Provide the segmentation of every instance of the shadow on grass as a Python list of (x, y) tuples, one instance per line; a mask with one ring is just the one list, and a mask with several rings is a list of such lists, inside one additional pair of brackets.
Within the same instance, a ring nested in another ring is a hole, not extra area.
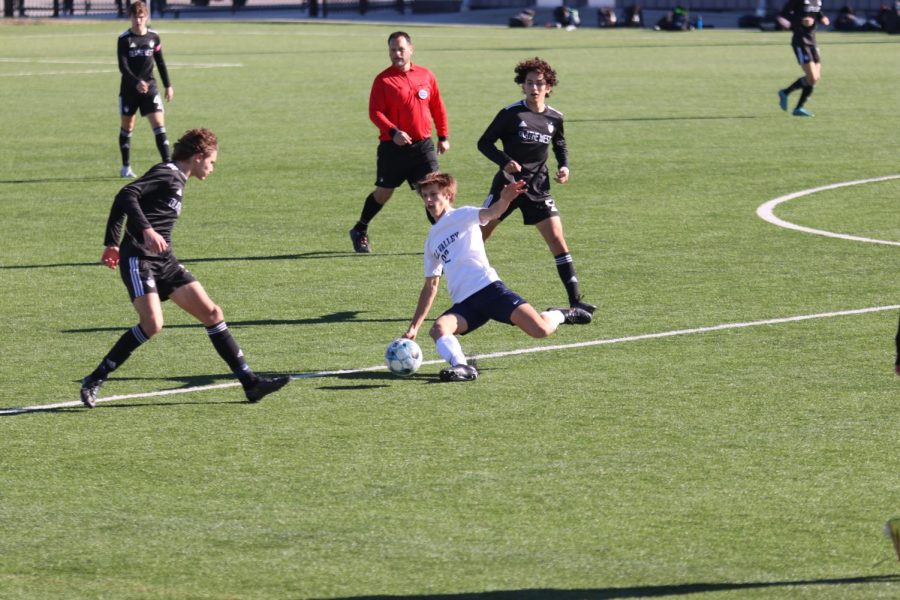
[[(376, 319), (362, 319), (357, 316), (365, 311), (341, 311), (317, 317), (301, 319), (269, 319), (238, 321), (225, 320), (231, 329), (247, 326), (310, 325), (315, 325), (341, 323), (377, 323), (408, 322), (406, 318)], [(93, 333), (113, 331), (123, 331), (129, 327), (125, 325), (118, 325), (113, 327), (98, 327), (61, 330), (61, 333)], [(166, 325), (164, 329), (177, 329), (202, 328), (202, 324), (196, 323)]]
[[(408, 377), (399, 377), (387, 371), (364, 371), (362, 372), (340, 373), (327, 374), (314, 379), (337, 379), (349, 382), (345, 384), (329, 385), (320, 385), (317, 389), (328, 391), (357, 391), (389, 387), (388, 382), (404, 381), (427, 384), (440, 383), (438, 373), (424, 373), (420, 372)], [(375, 382), (386, 382), (380, 384)]]
[(783, 581), (732, 583), (694, 583), (670, 585), (654, 585), (614, 588), (580, 589), (531, 589), (425, 595), (366, 595), (331, 598), (330, 600), (528, 600), (598, 600), (676, 596), (709, 592), (809, 586), (835, 586), (900, 582), (900, 575), (887, 575)]
[[(422, 257), (422, 252), (410, 252), (378, 253), (362, 256), (352, 251), (341, 252), (331, 251), (314, 251), (311, 252), (277, 255), (221, 257), (179, 258), (180, 262), (186, 265), (211, 262), (243, 262), (289, 260), (312, 260), (319, 259), (352, 258), (363, 260), (371, 260), (381, 257), (392, 257), (405, 256)], [(18, 265), (6, 265), (0, 266), (0, 270), (35, 269), (73, 267), (104, 267), (98, 260), (91, 262), (34, 264)]]

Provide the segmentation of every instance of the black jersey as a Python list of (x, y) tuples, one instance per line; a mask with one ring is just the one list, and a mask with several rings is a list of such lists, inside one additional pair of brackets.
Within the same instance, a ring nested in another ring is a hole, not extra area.
[[(549, 182), (547, 162), (551, 146), (559, 167), (568, 167), (568, 154), (564, 135), (563, 114), (547, 105), (543, 113), (533, 112), (523, 99), (500, 110), (478, 141), (477, 146), (482, 153), (502, 169), (511, 159), (522, 165), (521, 177), (529, 181), (526, 194), (533, 199), (547, 196), (549, 192)], [(495, 146), (499, 139), (502, 144), (502, 151)]]
[(118, 37), (117, 53), (119, 69), (122, 75), (120, 93), (135, 93), (135, 89), (139, 81), (143, 80), (152, 86), (150, 92), (157, 93), (153, 73), (154, 61), (159, 71), (159, 74), (165, 88), (170, 87), (170, 80), (161, 49), (161, 44), (159, 36), (154, 30), (148, 29), (146, 35), (139, 35), (128, 29)]
[[(792, 39), (792, 46), (816, 46), (815, 30), (822, 15), (822, 0), (788, 0), (782, 9), (779, 15), (790, 22), (793, 34)], [(802, 25), (803, 17), (812, 17), (812, 26)]]
[(150, 255), (142, 247), (144, 230), (151, 227), (166, 240), (169, 245), (167, 252), (171, 252), (171, 233), (182, 208), (183, 192), (187, 177), (174, 163), (160, 163), (153, 167), (142, 177), (127, 185), (116, 195), (111, 208), (106, 228), (104, 242), (105, 246), (118, 245), (122, 237), (122, 223), (126, 220), (124, 244), (129, 244), (145, 255)]

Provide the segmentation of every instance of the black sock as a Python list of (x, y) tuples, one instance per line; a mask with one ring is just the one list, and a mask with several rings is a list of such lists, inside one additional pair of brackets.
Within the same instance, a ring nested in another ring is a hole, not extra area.
[(166, 135), (166, 131), (165, 127), (158, 127), (153, 130), (155, 137), (156, 145), (163, 162), (170, 162), (169, 142)]
[(374, 193), (367, 195), (361, 214), (360, 218), (354, 228), (359, 231), (366, 232), (369, 223), (378, 213), (384, 207), (375, 200)]
[(124, 363), (129, 357), (134, 350), (149, 339), (138, 324), (123, 334), (104, 358), (96, 369), (91, 373), (89, 377), (94, 380), (105, 380), (108, 375)]
[(802, 88), (805, 86), (806, 78), (804, 77), (800, 77), (787, 88), (786, 87), (783, 91), (788, 94), (792, 93), (792, 92)]
[(800, 98), (797, 104), (796, 109), (802, 108), (807, 100), (813, 92), (814, 86), (807, 84), (803, 87)]
[(894, 364), (900, 365), (900, 324), (898, 324), (898, 330), (897, 335), (895, 340), (896, 342), (897, 354), (896, 363)]
[(234, 339), (229, 330), (226, 323), (224, 321), (206, 329), (210, 340), (218, 353), (245, 387), (253, 383), (257, 377), (249, 367), (245, 361), (243, 353)]
[(119, 146), (122, 159), (122, 166), (130, 166), (130, 148), (131, 132), (120, 128), (119, 139)]
[(580, 290), (572, 258), (569, 253), (563, 253), (555, 257), (556, 266), (560, 277), (566, 289), (570, 305), (578, 301), (581, 296)]

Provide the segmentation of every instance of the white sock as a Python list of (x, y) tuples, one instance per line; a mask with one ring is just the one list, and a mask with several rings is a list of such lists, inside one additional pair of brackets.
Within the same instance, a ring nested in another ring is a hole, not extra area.
[(436, 340), (436, 349), (439, 355), (452, 366), (463, 364), (467, 364), (466, 359), (458, 340), (454, 335), (444, 335)]
[(561, 311), (557, 310), (550, 310), (540, 313), (541, 317), (550, 324), (552, 325), (554, 332), (559, 326), (565, 322), (565, 317)]

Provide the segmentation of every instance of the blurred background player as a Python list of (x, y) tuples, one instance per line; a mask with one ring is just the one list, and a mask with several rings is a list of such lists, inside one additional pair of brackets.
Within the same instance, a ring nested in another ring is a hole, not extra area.
[(505, 286), (488, 262), (480, 227), (497, 218), (525, 189), (527, 183), (521, 180), (505, 184), (493, 206), (482, 208), (469, 206), (453, 208), (458, 185), (450, 174), (437, 172), (428, 175), (416, 185), (427, 211), (435, 221), (426, 239), (424, 249), (424, 282), (411, 323), (403, 337), (414, 340), (434, 301), (442, 273), (446, 275), (448, 291), (454, 304), (435, 320), (430, 332), (438, 354), (451, 365), (439, 373), (442, 381), (465, 381), (477, 379), (478, 371), (473, 365), (469, 365), (456, 336), (472, 332), (491, 320), (517, 326), (529, 336), (541, 338), (551, 335), (560, 324), (586, 324), (591, 322), (591, 314), (580, 308), (551, 308), (539, 314), (520, 296)]
[[(388, 44), (391, 66), (379, 73), (372, 84), (369, 103), (369, 117), (379, 130), (379, 143), (377, 151), (377, 173), (374, 191), (366, 198), (359, 220), (349, 233), (354, 249), (357, 253), (367, 253), (371, 251), (367, 230), (369, 224), (391, 197), (395, 188), (407, 181), (411, 187), (427, 174), (439, 170), (437, 155), (449, 151), (449, 128), (446, 110), (434, 74), (426, 68), (411, 62), (413, 48), (410, 37), (406, 32), (398, 31), (389, 35)], [(431, 138), (432, 119), (438, 134), (437, 151)]]
[(793, 91), (801, 90), (800, 98), (792, 114), (799, 117), (810, 117), (814, 115), (803, 107), (820, 78), (821, 69), (819, 51), (816, 44), (816, 33), (817, 22), (827, 27), (831, 22), (822, 11), (822, 0), (788, 0), (777, 17), (782, 27), (791, 29), (792, 33), (791, 45), (796, 59), (805, 73), (788, 87), (778, 91), (780, 109), (786, 112), (788, 108), (788, 97)]
[(117, 48), (118, 65), (122, 76), (120, 85), (119, 106), (121, 121), (119, 144), (122, 160), (121, 177), (136, 177), (130, 165), (130, 146), (136, 113), (139, 109), (142, 116), (147, 116), (155, 137), (156, 145), (163, 163), (170, 161), (170, 155), (164, 120), (164, 109), (153, 74), (155, 62), (165, 90), (166, 102), (173, 100), (174, 92), (164, 60), (158, 33), (148, 28), (149, 11), (145, 3), (139, 0), (129, 6), (128, 10), (131, 20), (131, 27), (119, 36)]
[[(162, 302), (170, 298), (180, 307), (203, 324), (214, 347), (240, 381), (249, 402), (255, 402), (289, 382), (291, 377), (266, 378), (256, 375), (248, 366), (241, 351), (225, 323), (222, 309), (211, 300), (202, 285), (180, 263), (171, 249), (171, 233), (182, 208), (184, 186), (191, 176), (203, 181), (212, 173), (217, 159), (217, 138), (209, 129), (194, 129), (185, 133), (175, 145), (174, 162), (158, 164), (140, 178), (126, 186), (115, 197), (106, 226), (102, 262), (112, 270), (122, 263), (120, 273), (139, 318), (139, 323), (123, 334), (94, 371), (82, 380), (80, 393), (82, 402), (89, 408), (94, 408), (100, 387), (112, 372), (124, 363), (135, 349), (162, 330), (163, 325)], [(120, 247), (123, 220), (125, 223), (125, 235)]]
[[(501, 168), (494, 178), (484, 206), (489, 206), (498, 201), (500, 190), (511, 181), (524, 180), (527, 184), (524, 192), (500, 216), (482, 227), (484, 240), (488, 239), (500, 222), (515, 210), (520, 209), (525, 225), (534, 225), (543, 237), (554, 257), (559, 276), (565, 286), (570, 306), (593, 313), (596, 307), (583, 301), (572, 257), (564, 237), (560, 215), (550, 191), (549, 173), (547, 163), (550, 147), (553, 151), (559, 167), (553, 179), (560, 184), (566, 183), (570, 175), (562, 113), (545, 103), (557, 81), (556, 71), (546, 62), (536, 57), (519, 63), (515, 68), (515, 82), (521, 85), (525, 98), (500, 110), (477, 143), (478, 150)], [(502, 142), (503, 150), (496, 148), (497, 140)]]

